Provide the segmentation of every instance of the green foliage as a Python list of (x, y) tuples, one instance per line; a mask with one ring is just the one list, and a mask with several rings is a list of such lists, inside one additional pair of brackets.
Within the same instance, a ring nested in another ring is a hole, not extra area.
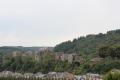
[(103, 58), (107, 57), (111, 56), (109, 57), (116, 58), (120, 58), (120, 46), (104, 46), (100, 48), (99, 51), (99, 56)]
[[(14, 51), (24, 51), (22, 52), (29, 51), (33, 51), (31, 52), (39, 51), (40, 48), (44, 48), (42, 47), (28, 47), (16, 46), (2, 46), (4, 47), (0, 47), (0, 53), (7, 54), (12, 53)], [(47, 47), (51, 50), (54, 48), (52, 47)]]
[[(39, 47), (32, 48), (14, 47), (1, 47), (0, 50), (0, 71), (7, 70), (18, 72), (31, 72), (35, 73), (36, 72), (40, 72), (47, 73), (53, 71), (61, 72), (65, 71), (74, 73), (75, 74), (83, 74), (88, 72), (99, 73), (105, 73), (114, 68), (119, 69), (120, 69), (120, 60), (119, 62), (120, 54), (120, 30), (116, 30), (114, 31), (110, 31), (105, 34), (99, 33), (101, 34), (95, 35), (88, 35), (85, 37), (81, 37), (72, 41), (70, 41), (64, 42), (56, 46), (54, 49), (55, 52), (75, 53), (80, 53), (86, 60), (83, 64), (79, 64), (81, 65), (76, 67), (74, 64), (69, 64), (69, 63), (65, 61), (62, 61), (56, 62), (53, 54), (52, 56), (51, 53), (44, 53), (39, 61), (36, 61), (32, 58), (28, 56), (21, 56), (15, 57), (7, 56), (3, 53), (7, 53), (12, 52), (17, 50), (18, 51), (28, 51), (26, 50), (36, 51)], [(97, 56), (101, 56), (99, 57), (105, 58), (103, 62), (102, 63), (98, 63), (93, 66), (92, 67), (90, 61), (92, 57), (96, 57)], [(100, 54), (97, 54), (98, 53)]]
[(91, 69), (89, 71), (94, 73), (98, 73), (102, 74), (107, 72), (115, 68), (118, 69), (120, 69), (120, 60), (118, 59), (114, 60), (116, 59), (108, 58), (107, 58), (102, 61), (102, 62), (95, 65), (89, 68)]
[(113, 70), (109, 72), (105, 75), (104, 80), (120, 80), (120, 70), (114, 70), (116, 69)]
[(100, 46), (107, 45), (120, 45), (120, 30), (113, 30), (115, 31), (110, 31), (106, 33), (108, 34), (103, 34), (101, 33), (97, 35), (88, 35), (85, 37), (81, 37), (77, 39), (72, 40), (74, 41), (69, 41), (61, 43), (62, 44), (56, 45), (56, 47), (54, 49), (55, 52), (63, 52), (70, 53), (75, 52), (80, 53), (89, 54), (93, 53), (92, 54), (97, 52)]
[(30, 72), (34, 73), (38, 72), (47, 73), (53, 71), (61, 72), (66, 71), (72, 70), (70, 69), (72, 68), (70, 63), (69, 65), (68, 62), (64, 61), (62, 61), (56, 62), (56, 61), (53, 54), (49, 53), (48, 54), (46, 53), (45, 52), (43, 56), (42, 54), (42, 59), (40, 61), (36, 61), (32, 58), (29, 56), (22, 56), (10, 57), (6, 55), (2, 56), (1, 57), (0, 71), (8, 70), (9, 71), (18, 72), (22, 72), (22, 73), (26, 72)]
[(65, 61), (60, 61), (56, 63), (55, 66), (55, 71), (57, 72), (61, 72), (68, 71), (68, 72), (72, 69), (72, 65)]

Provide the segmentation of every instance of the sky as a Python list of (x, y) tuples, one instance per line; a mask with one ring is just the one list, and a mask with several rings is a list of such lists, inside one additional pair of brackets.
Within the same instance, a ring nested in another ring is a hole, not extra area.
[(65, 41), (80, 37), (80, 36), (84, 36), (88, 34), (93, 34), (104, 33), (107, 31), (111, 30), (120, 29), (120, 0), (0, 0), (0, 46), (55, 46), (55, 45)]

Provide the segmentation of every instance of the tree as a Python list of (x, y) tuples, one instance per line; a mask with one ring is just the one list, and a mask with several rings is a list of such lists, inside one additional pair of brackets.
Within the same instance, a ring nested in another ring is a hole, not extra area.
[(115, 58), (120, 58), (120, 46), (116, 46), (112, 45), (113, 46), (104, 46), (99, 49), (99, 56), (103, 58), (110, 56), (110, 57)]
[(109, 72), (104, 76), (104, 80), (120, 80), (120, 70), (117, 70), (115, 69)]
[(104, 46), (100, 48), (99, 51), (99, 56), (103, 58), (108, 57), (110, 55), (109, 51), (110, 53), (109, 48), (109, 46)]
[(94, 35), (96, 34), (90, 35), (89, 35), (77, 38), (78, 39), (73, 39), (73, 41), (69, 41), (63, 42), (55, 46), (54, 51), (57, 52), (61, 52), (70, 53), (74, 52), (83, 53), (89, 55), (87, 54), (92, 54), (96, 53), (96, 52), (100, 46), (105, 45), (120, 45), (120, 29), (117, 30), (109, 31), (105, 34), (99, 33), (101, 34)]

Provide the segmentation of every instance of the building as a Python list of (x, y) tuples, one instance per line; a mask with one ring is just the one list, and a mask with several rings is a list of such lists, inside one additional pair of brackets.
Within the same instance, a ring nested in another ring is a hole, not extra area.
[(58, 61), (68, 61), (68, 63), (79, 63), (79, 64), (83, 63), (83, 59), (81, 55), (74, 53), (70, 54), (66, 54), (62, 52), (58, 52), (60, 53), (55, 53), (55, 59)]
[(99, 74), (95, 74), (89, 73), (87, 74), (86, 75), (86, 80), (102, 80), (102, 78)]
[(52, 53), (52, 51), (48, 49), (44, 49), (44, 50), (39, 51), (35, 53), (34, 57), (36, 61), (44, 60), (43, 59), (44, 57), (50, 55), (48, 56), (54, 57), (52, 56), (56, 57), (53, 55), (55, 55), (53, 51)]
[(63, 52), (58, 52), (56, 53), (55, 54), (55, 60), (60, 61), (64, 61), (68, 60), (68, 54), (64, 54)]
[(13, 57), (22, 56), (22, 53), (24, 52), (18, 51), (13, 51), (12, 56)]

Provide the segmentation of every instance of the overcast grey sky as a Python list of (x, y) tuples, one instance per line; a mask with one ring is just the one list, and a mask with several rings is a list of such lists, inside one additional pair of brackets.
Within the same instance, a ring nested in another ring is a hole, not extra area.
[(120, 0), (0, 0), (0, 46), (49, 46), (53, 46), (59, 43), (67, 40), (71, 40), (80, 36), (88, 34), (95, 34), (101, 32), (105, 32), (109, 30), (119, 29), (120, 27)]

